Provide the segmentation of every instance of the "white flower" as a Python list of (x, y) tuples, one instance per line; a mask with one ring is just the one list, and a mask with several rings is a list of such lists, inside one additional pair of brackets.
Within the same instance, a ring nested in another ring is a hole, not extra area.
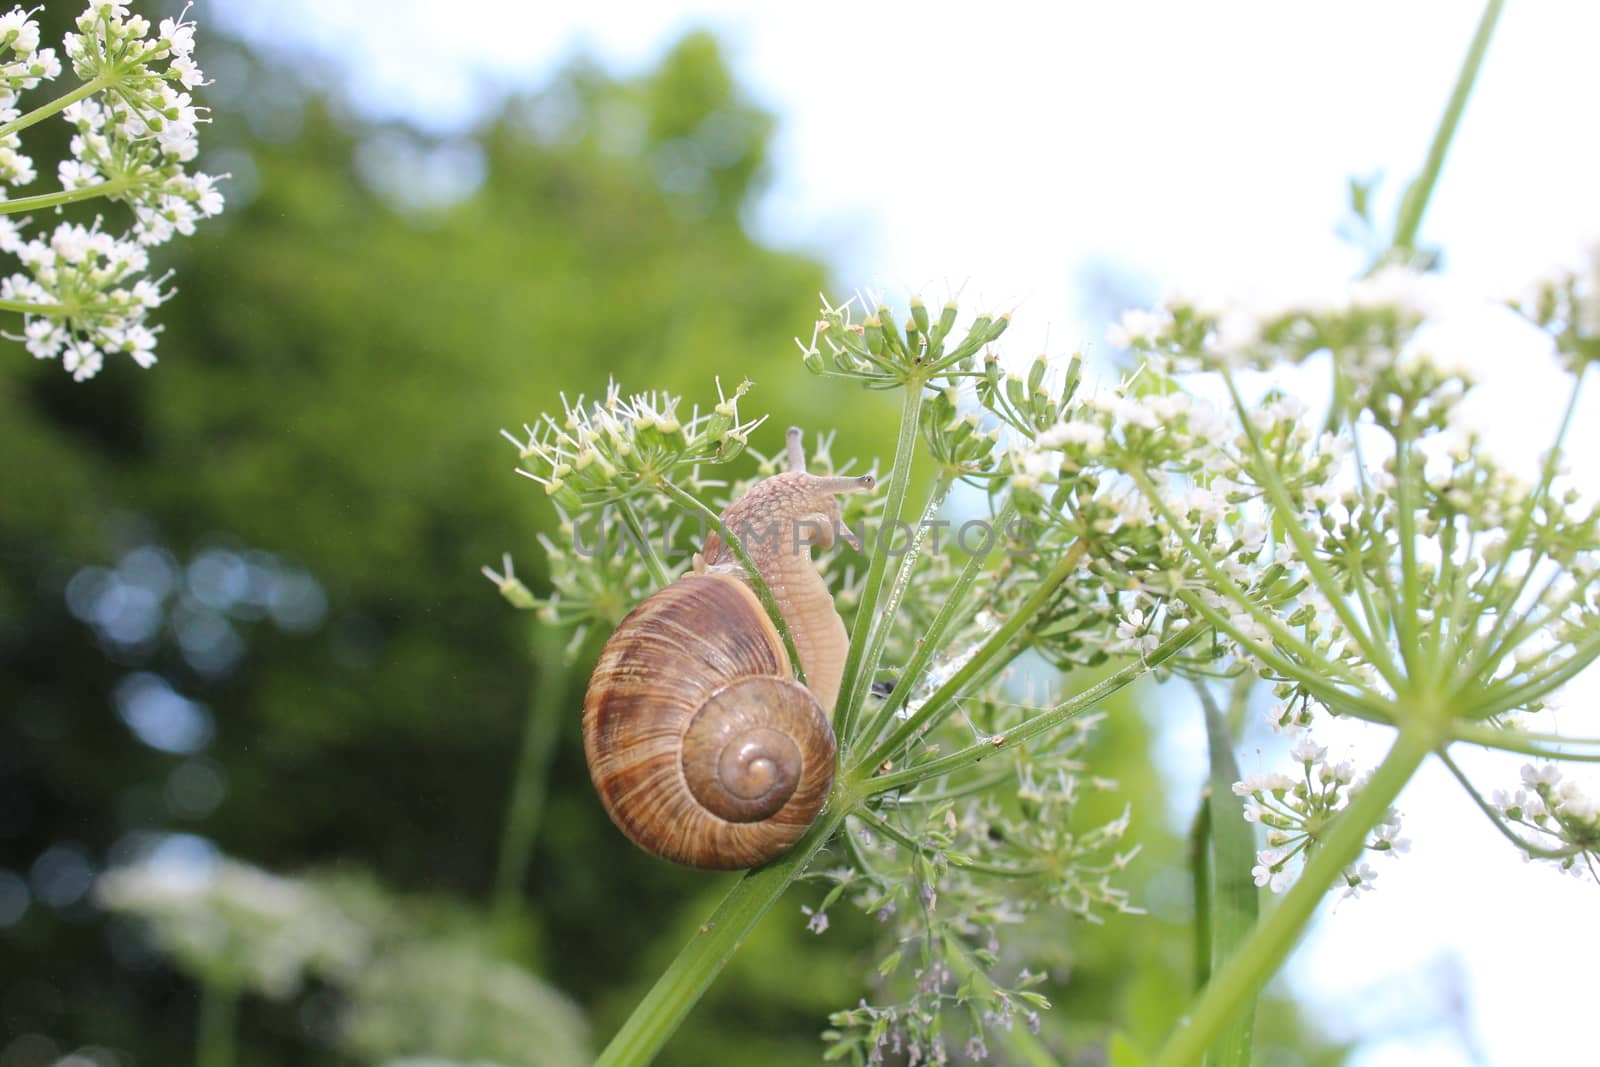
[(1091, 453), (1098, 451), (1103, 446), (1107, 436), (1106, 430), (1098, 424), (1080, 421), (1063, 421), (1039, 434), (1035, 442), (1042, 448), (1057, 448), (1069, 444), (1087, 446)]
[(93, 165), (77, 159), (61, 161), (58, 165), (58, 177), (64, 190), (72, 190), (101, 181), (101, 176)]
[(102, 366), (103, 358), (99, 350), (87, 341), (72, 340), (65, 345), (62, 356), (63, 367), (72, 373), (74, 380), (81, 381), (97, 375)]
[(0, 17), (0, 41), (18, 55), (27, 55), (37, 50), (40, 39), (39, 27), (22, 8), (18, 7)]
[(1304, 764), (1315, 764), (1320, 762), (1326, 757), (1326, 748), (1317, 744), (1308, 736), (1303, 736), (1290, 748), (1290, 753), (1293, 758)]
[(1353, 897), (1358, 896), (1363, 892), (1369, 892), (1373, 889), (1373, 885), (1378, 873), (1367, 863), (1358, 861), (1345, 868), (1343, 875), (1346, 887), (1342, 895), (1346, 897)]
[(1524, 765), (1521, 770), (1521, 778), (1525, 785), (1531, 789), (1535, 789), (1540, 786), (1554, 787), (1560, 783), (1562, 776), (1560, 768), (1555, 763), (1546, 763), (1536, 766), (1530, 763)]
[(1423, 273), (1401, 265), (1388, 265), (1372, 274), (1351, 283), (1349, 290), (1349, 304), (1356, 308), (1394, 307), (1420, 318), (1426, 318), (1438, 312), (1442, 302), (1441, 284), (1437, 275)]
[(1129, 309), (1122, 314), (1120, 321), (1107, 328), (1107, 342), (1117, 348), (1127, 348), (1136, 342), (1156, 338), (1171, 327), (1173, 320), (1170, 312), (1164, 309), (1153, 310)]
[(1293, 873), (1287, 868), (1288, 860), (1272, 848), (1258, 851), (1258, 862), (1251, 870), (1256, 887), (1269, 887), (1273, 893), (1282, 893), (1293, 879)]
[(1135, 608), (1129, 611), (1124, 619), (1118, 623), (1116, 634), (1123, 647), (1131, 651), (1135, 651), (1142, 655), (1153, 651), (1160, 646), (1159, 634), (1144, 631), (1154, 621), (1147, 618), (1141, 609)]
[(191, 21), (184, 21), (168, 18), (162, 20), (159, 27), (158, 40), (167, 45), (175, 56), (187, 57), (193, 52), (195, 23)]
[(1241, 547), (1247, 553), (1253, 553), (1259, 551), (1265, 543), (1267, 532), (1266, 527), (1261, 523), (1251, 520), (1247, 520), (1240, 525), (1236, 533)]
[(1600, 814), (1600, 805), (1595, 798), (1584, 793), (1578, 783), (1572, 780), (1563, 780), (1556, 790), (1555, 811), (1563, 817), (1589, 822), (1594, 822)]

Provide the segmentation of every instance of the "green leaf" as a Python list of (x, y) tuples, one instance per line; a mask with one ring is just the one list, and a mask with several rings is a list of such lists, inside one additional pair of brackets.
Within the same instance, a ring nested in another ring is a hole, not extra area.
[(1109, 1067), (1148, 1067), (1149, 1060), (1133, 1043), (1125, 1033), (1117, 1032), (1110, 1038), (1107, 1050), (1107, 1060)]
[[(1208, 794), (1204, 802), (1205, 838), (1210, 847), (1196, 856), (1196, 862), (1204, 864), (1205, 878), (1199, 895), (1205, 909), (1196, 916), (1205, 929), (1202, 943), (1209, 947), (1205, 973), (1214, 975), (1254, 927), (1258, 913), (1258, 891), (1251, 876), (1256, 844), (1253, 827), (1243, 819), (1243, 800), (1232, 792), (1232, 784), (1240, 779), (1227, 718), (1205, 689), (1200, 690), (1205, 715), (1210, 756)], [(1250, 1062), (1255, 1005), (1254, 996), (1239, 1008), (1237, 1016), (1211, 1049), (1206, 1061), (1210, 1067), (1248, 1067)]]

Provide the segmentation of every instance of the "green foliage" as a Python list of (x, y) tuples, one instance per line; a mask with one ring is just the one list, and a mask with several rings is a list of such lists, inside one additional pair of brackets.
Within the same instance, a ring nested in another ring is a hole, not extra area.
[[(613, 1032), (725, 886), (637, 853), (607, 824), (582, 767), (576, 699), (588, 662), (561, 677), (533, 677), (526, 627), (476, 574), (509, 549), (535, 589), (548, 589), (533, 538), (553, 520), (538, 488), (510, 473), (518, 457), (493, 430), (517, 427), (558, 393), (603, 395), (609, 376), (696, 395), (713, 376), (754, 382), (751, 399), (772, 415), (751, 450), (775, 454), (786, 424), (837, 433), (834, 456), (890, 457), (895, 415), (878, 394), (819, 389), (789, 348), (825, 279), (819, 263), (755, 245), (739, 225), (764, 176), (772, 118), (744, 100), (709, 36), (692, 35), (645, 75), (618, 81), (579, 61), (531, 98), (512, 101), (464, 141), (484, 180), (458, 200), (412, 183), (401, 162), (441, 150), (416, 130), (367, 125), (244, 51), (214, 66), (212, 169), (234, 171), (228, 214), (167, 256), (182, 292), (163, 312), (162, 363), (146, 374), (118, 365), (82, 386), (10, 352), (0, 403), (0, 868), (22, 872), (53, 848), (103, 869), (173, 832), (193, 833), (272, 872), (336, 861), (367, 870), (374, 882), (314, 883), (381, 931), (383, 965), (351, 975), (310, 974), (297, 1002), (248, 998), (240, 1008), (240, 1064), (343, 1063), (431, 1051), (465, 1060), (498, 1055), (521, 1032), (505, 1014), (463, 1036), (440, 1021), (463, 990), (447, 976), (510, 977), (524, 1023), (548, 1007), (550, 1062), (581, 1060), (582, 1025), (547, 986), (579, 1002), (595, 1035)], [(246, 983), (212, 956), (157, 957), (148, 939), (78, 896), (35, 905), (0, 937), (8, 1028), (49, 1035), (65, 1049), (94, 1041), (156, 1064), (192, 1058), (196, 979)], [(661, 1063), (815, 1063), (826, 1014), (859, 990), (873, 925), (843, 908), (825, 937), (806, 932), (798, 894), (773, 911), (663, 1055)], [(1039, 1038), (1049, 1052), (1097, 1054), (1117, 1026), (1151, 1046), (1180, 1013), (1192, 964), (1182, 917), (1029, 927), (1054, 955), (1044, 993), (1058, 1006)], [(69, 611), (66, 586), (89, 566), (132, 576), (131, 559), (164, 558), (177, 574), (212, 549), (305, 570), (327, 599), (320, 626), (282, 626), (246, 595), (214, 613), (243, 651), (210, 667), (182, 640), (184, 600), (171, 592), (144, 640), (116, 642)], [(530, 710), (557, 723), (547, 785), (527, 870), (508, 868), (522, 905), (486, 918), (482, 903), (506, 854), (501, 824)], [(215, 736), (187, 751), (161, 750), (139, 743), (116, 716), (114, 691), (131, 671), (153, 673), (203, 708)], [(1092, 741), (1094, 766), (1134, 796), (1159, 796), (1147, 726), (1124, 704)], [(1137, 813), (1127, 840), (1144, 850), (1127, 873), (1137, 899), (1181, 867), (1181, 844), (1153, 805)], [(210, 772), (226, 787), (220, 805), (178, 804), (180, 773)], [(1116, 818), (1122, 802), (1090, 794), (1078, 814), (1089, 827)], [(379, 914), (398, 893), (409, 901), (401, 933)], [(949, 453), (958, 468), (969, 438), (952, 429)], [(445, 901), (419, 916), (416, 893)]]
[[(740, 98), (711, 40), (692, 36), (647, 75), (619, 82), (579, 63), (535, 97), (510, 103), (474, 137), (488, 179), (462, 202), (422, 209), (396, 203), (364, 180), (356, 159), (377, 139), (421, 135), (354, 124), (245, 55), (230, 64), (208, 143), (236, 175), (229, 214), (171, 255), (183, 291), (167, 310), (161, 363), (148, 374), (117, 366), (82, 386), (13, 352), (0, 407), (0, 695), (0, 783), (7, 801), (0, 866), (23, 871), (53, 843), (76, 843), (97, 867), (137, 843), (128, 833), (195, 831), (274, 871), (335, 858), (367, 865), (392, 885), (478, 896), (487, 889), (531, 678), (523, 627), (476, 574), (508, 548), (524, 556), (549, 515), (495, 428), (517, 426), (552, 391), (603, 391), (608, 377), (645, 367), (665, 382), (748, 376), (782, 419), (839, 429), (857, 451), (874, 451), (870, 404), (829, 412), (790, 385), (809, 379), (792, 358), (791, 338), (824, 278), (817, 263), (756, 246), (738, 226), (738, 213), (758, 188), (770, 119)], [(612, 831), (587, 790), (573, 708), (562, 717), (545, 832), (523, 885), (529, 913), (507, 934), (539, 969), (587, 1001), (636, 974), (637, 954), (700, 883), (636, 854)], [(266, 550), (298, 562), (324, 587), (327, 621), (311, 634), (232, 619), (248, 650), (233, 668), (207, 675), (186, 662), (170, 626), (139, 648), (105, 646), (66, 609), (64, 585), (84, 565), (114, 565), (138, 545), (155, 545), (183, 562), (208, 546)], [(147, 1029), (140, 1016), (172, 993), (172, 977), (148, 958), (133, 972), (109, 964), (102, 923), (68, 922), (39, 902), (6, 937), (7, 972), (23, 974), (18, 1024), (68, 1042), (98, 1040), (180, 1063), (192, 1040), (182, 1011)], [(142, 747), (115, 719), (108, 694), (130, 668), (157, 671), (215, 716), (215, 741), (191, 759)], [(704, 152), (709, 193), (692, 202), (658, 182), (654, 161), (669, 141), (716, 135), (719, 153)], [(174, 814), (161, 794), (174, 769), (199, 760), (226, 779), (225, 802), (199, 819)], [(291, 1018), (270, 1037), (243, 1011), (245, 1045), (300, 1047), (306, 1038)], [(573, 124), (551, 133), (532, 118), (564, 100)], [(649, 116), (638, 143), (614, 145), (630, 110)]]

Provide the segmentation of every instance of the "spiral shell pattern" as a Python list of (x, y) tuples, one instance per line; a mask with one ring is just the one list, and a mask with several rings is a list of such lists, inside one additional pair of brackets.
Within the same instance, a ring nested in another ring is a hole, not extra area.
[(689, 574), (648, 598), (623, 621), (605, 646), (590, 683), (583, 714), (583, 735), (591, 776), (611, 819), (635, 844), (674, 862), (702, 868), (738, 869), (758, 865), (790, 848), (802, 836), (826, 800), (834, 765), (834, 738), (826, 716), (812, 693), (794, 680), (780, 638), (755, 595), (739, 579), (723, 574)]

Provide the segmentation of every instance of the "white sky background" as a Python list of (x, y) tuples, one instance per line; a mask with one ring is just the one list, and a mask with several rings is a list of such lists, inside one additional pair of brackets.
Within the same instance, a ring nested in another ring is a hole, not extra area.
[[(1335, 4), (1201, 3), (746, 4), (728, 2), (551, 4), (425, 0), (202, 0), (196, 13), (259, 39), (271, 35), (345, 71), (359, 108), (450, 129), (472, 118), (499, 88), (538, 86), (556, 63), (580, 47), (623, 74), (650, 64), (684, 29), (703, 24), (719, 32), (744, 86), (779, 116), (774, 183), (754, 222), (763, 238), (823, 254), (845, 285), (878, 289), (896, 303), (910, 290), (936, 298), (964, 285), (964, 304), (1018, 308), (1005, 347), (1016, 357), (1102, 348), (1102, 321), (1085, 321), (1082, 282), (1092, 264), (1109, 264), (1146, 299), (1169, 287), (1240, 295), (1334, 288), (1363, 264), (1332, 232), (1343, 211), (1347, 175), (1385, 172), (1377, 203), (1386, 217), (1422, 157), (1481, 8), (1473, 2), (1371, 0)], [(1439, 767), (1431, 767), (1401, 801), (1415, 850), (1400, 862), (1381, 862), (1378, 892), (1326, 915), (1288, 971), (1316, 1018), (1342, 1037), (1391, 1032), (1362, 1046), (1358, 1064), (1521, 1064), (1595, 1059), (1592, 974), (1600, 945), (1600, 888), (1522, 863)], [(1446, 276), (1471, 292), (1514, 293), (1537, 271), (1575, 259), (1584, 237), (1600, 237), (1600, 150), (1592, 110), (1600, 95), (1600, 4), (1545, 0), (1509, 4), (1423, 226), (1423, 239), (1446, 250)], [(1471, 319), (1449, 332), (1486, 381), (1474, 403), (1497, 448), (1525, 464), (1548, 442), (1558, 379), (1546, 354), (1492, 317)], [(1176, 796), (1194, 796), (1204, 744), (1197, 725), (1171, 733)], [(1595, 489), (1599, 404), (1589, 403), (1574, 449), (1578, 479)], [(1594, 735), (1599, 684), (1565, 700), (1564, 726)], [(1477, 760), (1484, 788), (1514, 784), (1518, 761)], [(1244, 752), (1245, 771), (1275, 767), (1278, 756)]]

